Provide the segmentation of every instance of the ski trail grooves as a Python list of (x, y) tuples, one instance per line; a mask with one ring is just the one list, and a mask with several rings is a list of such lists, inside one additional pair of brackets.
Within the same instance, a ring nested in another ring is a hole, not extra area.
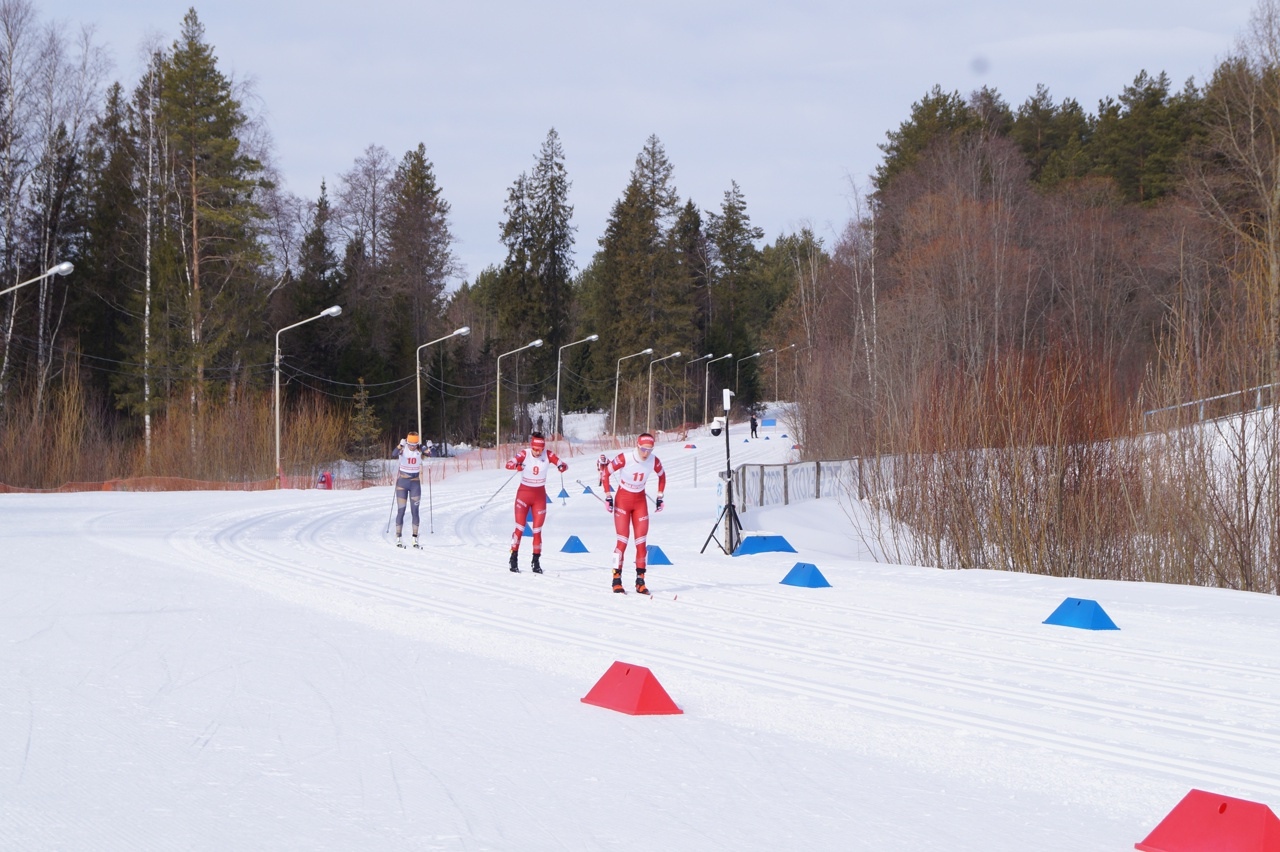
[[(218, 529), (203, 542), (175, 533), (174, 544), (213, 571), (297, 600), (296, 589), (321, 590), (468, 624), (482, 630), (599, 652), (602, 637), (622, 632), (645, 638), (644, 655), (704, 677), (821, 699), (866, 712), (957, 728), (1130, 767), (1157, 765), (1169, 772), (1260, 790), (1275, 790), (1274, 774), (1196, 757), (1155, 757), (1134, 746), (1061, 732), (1050, 726), (1052, 718), (1089, 717), (1094, 725), (1157, 728), (1191, 741), (1273, 752), (1280, 748), (1280, 737), (1270, 731), (1226, 730), (1212, 720), (1152, 711), (1039, 687), (1028, 688), (993, 680), (969, 682), (912, 661), (876, 661), (844, 651), (850, 638), (866, 638), (837, 625), (808, 623), (755, 610), (751, 618), (760, 626), (726, 636), (715, 616), (732, 612), (740, 616), (743, 608), (694, 602), (655, 606), (650, 602), (618, 602), (595, 583), (559, 577), (510, 577), (486, 551), (474, 557), (461, 547), (437, 554), (389, 552), (403, 559), (379, 558), (341, 536), (344, 527), (367, 528), (368, 521), (352, 510), (366, 501), (355, 500), (304, 513), (299, 509), (225, 513), (212, 526)], [(738, 666), (699, 659), (680, 649), (698, 647), (700, 643), (731, 643), (749, 664)], [(1046, 714), (1047, 725), (1012, 727), (995, 700), (1018, 706), (1019, 717), (1030, 703)], [(538, 619), (542, 608), (574, 614), (572, 619)], [(832, 651), (791, 637), (822, 638)], [(479, 573), (451, 571), (462, 566), (480, 567)], [(1000, 662), (1000, 657), (984, 655), (988, 663)], [(575, 624), (571, 630), (548, 621)], [(1020, 673), (1034, 662), (1022, 661)]]

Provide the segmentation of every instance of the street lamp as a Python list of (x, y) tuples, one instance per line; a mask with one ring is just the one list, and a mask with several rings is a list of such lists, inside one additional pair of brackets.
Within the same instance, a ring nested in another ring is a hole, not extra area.
[(646, 432), (652, 432), (651, 421), (652, 395), (653, 373), (653, 365), (659, 362), (673, 358), (680, 357), (683, 352), (677, 351), (661, 358), (650, 361), (649, 368), (649, 376), (647, 402), (646, 425)]
[(781, 399), (779, 382), (778, 363), (778, 359), (779, 351), (787, 351), (796, 348), (796, 344), (793, 343), (781, 350), (774, 349), (775, 361), (775, 382), (774, 389), (775, 399)]
[(63, 276), (69, 275), (74, 269), (73, 264), (67, 260), (54, 266), (37, 276), (28, 280), (12, 286), (0, 292), (0, 296), (10, 293), (22, 287), (54, 275)]
[(599, 339), (598, 334), (593, 334), (585, 338), (559, 347), (557, 360), (556, 381), (556, 409), (553, 433), (553, 437), (560, 434), (560, 413), (561, 409), (560, 400), (560, 394), (561, 358), (564, 349), (576, 345), (587, 342), (593, 342)]
[(617, 368), (615, 375), (615, 395), (612, 413), (611, 428), (615, 439), (617, 435), (616, 420), (616, 416), (618, 400), (618, 390), (620, 378), (620, 366), (622, 361), (643, 355), (650, 355), (654, 352), (652, 348), (648, 348), (639, 352), (618, 359)]
[(500, 445), (500, 409), (501, 373), (500, 364), (502, 357), (513, 354), (532, 348), (540, 347), (544, 344), (542, 339), (537, 339), (525, 345), (514, 350), (499, 355), (497, 359), (496, 411), (495, 412), (495, 451)]
[(712, 359), (707, 362), (704, 380), (704, 423), (709, 423), (709, 375), (710, 365), (720, 360), (728, 359), (733, 357), (732, 353)]
[(421, 420), (422, 412), (421, 389), (421, 377), (420, 354), (423, 349), (434, 344), (450, 339), (456, 336), (465, 336), (470, 334), (470, 327), (463, 326), (448, 335), (421, 345), (415, 351), (415, 370), (417, 397), (417, 432), (421, 441), (423, 436)]
[(774, 351), (770, 348), (769, 350), (759, 351), (749, 356), (745, 356), (735, 362), (735, 381), (734, 394), (737, 395), (739, 391), (740, 375), (740, 367), (743, 362), (756, 358)]
[(705, 359), (709, 359), (714, 357), (712, 353), (704, 355), (686, 362), (684, 369), (684, 383), (682, 397), (682, 424), (687, 422), (687, 400), (688, 378), (688, 370), (689, 366)]
[(336, 305), (328, 308), (317, 315), (276, 331), (275, 340), (274, 383), (274, 422), (275, 428), (276, 488), (280, 489), (282, 480), (281, 446), (280, 387), (280, 364), (281, 360), (280, 339), (281, 333), (321, 318), (339, 316), (343, 310), (340, 306)]

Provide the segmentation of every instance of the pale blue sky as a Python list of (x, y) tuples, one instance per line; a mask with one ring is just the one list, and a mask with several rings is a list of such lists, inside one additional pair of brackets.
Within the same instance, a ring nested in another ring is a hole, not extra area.
[[(877, 146), (934, 84), (966, 94), (984, 84), (996, 87), (1015, 108), (1043, 82), (1057, 100), (1072, 96), (1093, 113), (1100, 98), (1117, 95), (1142, 70), (1168, 72), (1176, 89), (1190, 76), (1202, 82), (1241, 35), (1254, 4), (1245, 0), (1210, 3), (1181, 0), (1081, 0), (1070, 7), (998, 0), (967, 3), (713, 2), (662, 0), (629, 5), (555, 0), (543, 3), (223, 0), (196, 7), (224, 73), (252, 81), (275, 141), (276, 161), (291, 192), (314, 199), (322, 177), (332, 185), (370, 143), (384, 146), (396, 159), (422, 141), (452, 208), (452, 225), (468, 278), (504, 256), (497, 234), (506, 192), (518, 174), (529, 169), (550, 126), (561, 133), (576, 211), (578, 264), (587, 263), (645, 138), (656, 133), (667, 149), (681, 197), (713, 210), (736, 179), (768, 241), (809, 223), (829, 244), (849, 216), (851, 186), (865, 187), (881, 156)], [(115, 60), (113, 77), (131, 88), (139, 75), (139, 48), (149, 34), (170, 45), (191, 2), (35, 0), (41, 17), (73, 25), (92, 22)]]

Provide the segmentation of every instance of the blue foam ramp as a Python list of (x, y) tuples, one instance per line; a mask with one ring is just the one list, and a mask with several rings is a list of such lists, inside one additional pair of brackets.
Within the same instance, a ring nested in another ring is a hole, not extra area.
[(781, 535), (746, 535), (732, 554), (734, 557), (767, 552), (797, 552), (793, 546)]
[(1099, 604), (1092, 600), (1067, 597), (1043, 623), (1093, 630), (1118, 630), (1117, 626)]
[(656, 545), (647, 545), (647, 565), (671, 565), (673, 564), (662, 549)]
[(780, 583), (800, 587), (817, 588), (830, 587), (831, 585), (817, 567), (810, 563), (797, 562)]
[(561, 552), (576, 553), (584, 553), (589, 552), (583, 542), (575, 535), (571, 535), (567, 540), (561, 550)]

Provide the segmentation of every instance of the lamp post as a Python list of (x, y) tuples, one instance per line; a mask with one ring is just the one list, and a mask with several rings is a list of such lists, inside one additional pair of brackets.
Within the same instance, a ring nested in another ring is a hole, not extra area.
[(796, 348), (796, 344), (794, 342), (781, 350), (773, 349), (773, 353), (775, 356), (775, 378), (774, 393), (776, 399), (780, 399), (781, 395), (780, 392), (778, 366), (778, 356), (780, 351), (787, 351)]
[(737, 395), (739, 391), (740, 377), (740, 368), (742, 363), (753, 359), (759, 357), (772, 351), (773, 350), (766, 350), (762, 351), (758, 351), (749, 356), (745, 356), (735, 362), (735, 381), (734, 394)]
[(622, 361), (643, 355), (650, 355), (654, 352), (651, 347), (641, 351), (618, 359), (615, 377), (615, 396), (611, 418), (611, 427), (614, 437), (617, 437), (616, 416), (618, 400), (618, 390), (620, 379), (620, 366)]
[(707, 362), (704, 380), (704, 424), (710, 422), (709, 417), (709, 375), (710, 365), (720, 360), (728, 359), (733, 357), (732, 353), (727, 354), (713, 359)]
[(37, 276), (28, 280), (12, 286), (0, 292), (0, 296), (10, 293), (20, 288), (54, 275), (63, 276), (69, 275), (73, 271), (74, 267), (72, 263), (68, 261), (64, 261), (54, 266)]
[(495, 452), (500, 445), (500, 410), (501, 372), (500, 363), (502, 358), (531, 348), (541, 347), (543, 344), (543, 339), (537, 339), (521, 347), (499, 355), (497, 359), (496, 409), (495, 414)]
[(469, 335), (470, 331), (469, 327), (464, 326), (445, 336), (421, 345), (415, 351), (415, 369), (417, 397), (417, 433), (422, 440), (422, 422), (421, 375), (420, 354), (423, 349), (434, 344), (459, 336)]
[(556, 380), (556, 405), (555, 418), (553, 432), (553, 437), (560, 434), (560, 414), (561, 410), (560, 397), (560, 393), (561, 361), (563, 350), (572, 346), (587, 342), (593, 342), (599, 339), (598, 334), (592, 334), (585, 338), (559, 347), (557, 359)]
[(684, 384), (682, 398), (682, 429), (683, 423), (687, 423), (687, 401), (688, 379), (688, 372), (689, 366), (705, 359), (709, 359), (714, 357), (712, 353), (704, 355), (686, 362), (684, 370)]
[(673, 358), (680, 357), (683, 352), (677, 351), (661, 358), (650, 361), (649, 368), (649, 375), (647, 401), (646, 424), (646, 432), (652, 432), (651, 420), (653, 375), (653, 365), (659, 362)]
[(317, 315), (278, 330), (275, 336), (274, 383), (274, 404), (275, 446), (276, 468), (275, 484), (277, 489), (281, 488), (282, 478), (281, 447), (280, 388), (280, 365), (281, 361), (280, 334), (284, 332), (321, 318), (339, 316), (343, 310), (340, 306), (335, 305), (326, 309)]

